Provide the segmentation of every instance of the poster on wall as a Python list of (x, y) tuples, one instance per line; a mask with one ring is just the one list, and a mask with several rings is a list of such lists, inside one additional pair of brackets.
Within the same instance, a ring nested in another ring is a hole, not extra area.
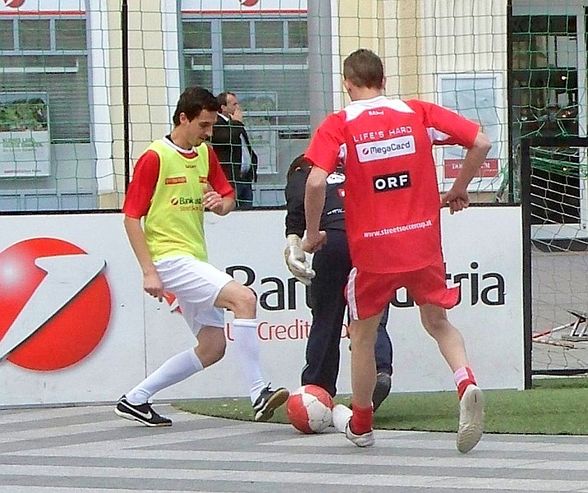
[(258, 174), (266, 174), (277, 173), (277, 131), (264, 129), (253, 129), (248, 130), (248, 135), (252, 146), (258, 158)]
[(258, 166), (257, 170), (258, 174), (268, 174), (277, 173), (277, 131), (271, 129), (272, 121), (270, 114), (277, 111), (278, 107), (278, 96), (277, 92), (269, 91), (258, 92), (240, 91), (238, 95), (241, 107), (246, 113), (245, 123), (250, 141), (253, 148), (258, 157)]
[(0, 93), (0, 176), (5, 178), (50, 176), (50, 146), (48, 97), (46, 93)]
[(126, 236), (121, 214), (80, 214), (4, 216), (0, 216), (0, 341), (0, 406), (113, 401), (145, 377), (145, 328), (143, 306), (142, 277)]
[[(501, 125), (497, 102), (501, 101), (501, 79), (500, 74), (443, 74), (439, 76), (439, 104), (456, 111), (463, 116), (479, 123), (491, 142), (495, 143), (477, 175), (472, 181), (469, 188), (472, 191), (495, 191), (499, 189), (501, 182), (501, 162), (500, 158), (501, 146), (495, 144), (501, 141)], [(439, 152), (437, 162), (442, 164), (439, 177), (441, 190), (446, 190), (452, 185), (462, 167), (465, 154), (464, 150), (459, 146), (443, 146)]]
[[(0, 406), (114, 401), (171, 357), (197, 344), (175, 300), (167, 292), (162, 303), (144, 293), (141, 272), (124, 231), (122, 214), (59, 214), (23, 216), (0, 216), (0, 400)], [(461, 288), (459, 304), (450, 312), (450, 318), (466, 338), (469, 358), (475, 363), (478, 382), (487, 389), (524, 387), (521, 216), (519, 207), (473, 207), (452, 217), (446, 208), (442, 213), (447, 280)], [(261, 356), (263, 378), (276, 387), (298, 388), (312, 321), (309, 290), (289, 273), (283, 259), (284, 210), (238, 211), (222, 217), (209, 212), (205, 216), (209, 261), (255, 291), (258, 301), (256, 332)], [(394, 345), (394, 392), (454, 390), (454, 380), (433, 339), (421, 327), (417, 306), (403, 289), (393, 296), (387, 328)], [(246, 396), (250, 386), (242, 371), (234, 341), (233, 316), (227, 311), (224, 328), (227, 341), (227, 355), (209, 369), (158, 393), (155, 399), (177, 399)], [(345, 323), (340, 330), (341, 369), (337, 386), (340, 394), (350, 393), (350, 343)]]
[[(475, 362), (477, 378), (485, 388), (523, 388), (522, 282), (520, 209), (516, 207), (470, 207), (466, 212), (451, 216), (444, 208), (442, 218), (448, 284), (460, 286), (460, 301), (450, 314), (450, 320), (459, 328), (467, 342), (469, 358)], [(305, 363), (305, 349), (312, 321), (309, 291), (288, 272), (283, 259), (284, 211), (237, 211), (226, 216), (205, 215), (209, 261), (255, 291), (258, 300), (257, 329), (264, 378), (273, 385), (296, 389), (300, 384), (300, 373)], [(392, 300), (387, 328), (394, 345), (394, 392), (405, 392), (454, 390), (453, 378), (434, 341), (421, 327), (418, 309), (405, 290), (399, 290)], [(161, 303), (147, 296), (145, 307), (147, 369), (152, 372), (171, 356), (194, 345), (194, 338), (178, 309), (177, 302), (167, 299)], [(235, 349), (231, 313), (226, 314), (224, 331), (228, 341), (226, 357), (202, 374), (161, 392), (158, 398), (167, 399), (247, 395), (248, 387)], [(346, 324), (341, 328), (340, 371), (337, 387), (340, 394), (350, 393), (350, 344)], [(454, 241), (466, 230), (470, 232), (466, 241)], [(492, 241), (500, 230), (501, 242)]]

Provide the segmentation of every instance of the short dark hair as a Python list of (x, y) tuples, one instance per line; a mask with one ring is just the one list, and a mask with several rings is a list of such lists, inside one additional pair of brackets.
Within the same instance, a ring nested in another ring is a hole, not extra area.
[(216, 98), (219, 105), (222, 106), (227, 104), (227, 96), (230, 95), (236, 97), (235, 93), (229, 91), (225, 91), (218, 94)]
[(353, 84), (358, 87), (373, 88), (381, 88), (384, 80), (384, 71), (382, 62), (379, 56), (370, 50), (366, 49), (358, 49), (347, 57), (344, 62), (343, 74), (344, 78)]
[(213, 111), (218, 111), (220, 107), (217, 100), (211, 92), (204, 88), (196, 86), (193, 86), (185, 89), (179, 98), (173, 118), (173, 122), (176, 127), (180, 124), (180, 114), (183, 112), (190, 121), (199, 116), (202, 110)]
[(287, 172), (287, 178), (289, 179), (293, 173), (299, 170), (305, 171), (309, 169), (308, 168), (312, 166), (312, 164), (304, 155), (305, 154), (300, 154), (292, 161), (289, 168)]

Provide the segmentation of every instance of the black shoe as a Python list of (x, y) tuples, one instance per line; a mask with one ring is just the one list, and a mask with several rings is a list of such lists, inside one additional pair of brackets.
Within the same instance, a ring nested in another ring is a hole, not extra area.
[(118, 401), (114, 411), (118, 415), (126, 419), (138, 421), (139, 422), (146, 426), (153, 427), (172, 426), (172, 420), (166, 417), (160, 415), (155, 412), (149, 403), (146, 403), (138, 405), (130, 404), (124, 394)]
[(386, 398), (389, 394), (391, 389), (391, 376), (384, 372), (377, 373), (376, 383), (373, 394), (372, 398), (373, 408), (374, 412), (379, 408), (381, 404)]
[(275, 410), (285, 403), (289, 396), (289, 391), (282, 387), (275, 390), (271, 390), (269, 383), (268, 386), (262, 389), (259, 396), (253, 405), (253, 409), (255, 413), (254, 420), (264, 422), (269, 420), (273, 415)]

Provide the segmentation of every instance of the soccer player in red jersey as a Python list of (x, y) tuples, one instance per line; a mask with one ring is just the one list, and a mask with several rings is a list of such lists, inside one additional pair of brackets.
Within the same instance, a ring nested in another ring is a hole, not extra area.
[[(341, 111), (329, 115), (318, 128), (305, 154), (314, 165), (307, 181), (305, 203), (307, 230), (303, 248), (310, 253), (320, 249), (326, 237), (319, 227), (325, 196), (326, 177), (333, 172), (339, 160), (343, 158), (346, 176), (345, 193), (346, 226), (353, 267), (345, 290), (352, 320), (350, 328), (353, 413), (345, 428), (347, 438), (360, 447), (374, 445), (371, 398), (375, 383), (374, 345), (378, 323), (383, 310), (398, 288), (404, 287), (419, 306), (422, 324), (438, 344), (440, 351), (454, 374), (460, 400), (460, 416), (456, 447), (461, 452), (468, 452), (479, 442), (483, 431), (484, 409), (483, 397), (470, 367), (461, 333), (447, 320), (446, 310), (456, 305), (459, 298), (458, 288), (447, 288), (441, 242), (440, 206), (448, 206), (452, 214), (469, 206), (467, 187), (483, 163), (491, 146), (478, 124), (435, 104), (417, 100), (405, 101), (383, 97), (385, 78), (381, 59), (370, 50), (360, 49), (348, 56), (344, 63), (343, 82), (352, 102)], [(434, 144), (457, 144), (467, 149), (462, 168), (451, 189), (440, 197), (432, 151)]]

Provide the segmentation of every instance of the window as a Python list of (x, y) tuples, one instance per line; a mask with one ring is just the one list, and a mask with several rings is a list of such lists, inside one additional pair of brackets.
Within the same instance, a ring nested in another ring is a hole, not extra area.
[(51, 46), (50, 23), (49, 19), (43, 20), (18, 20), (19, 46), (21, 50), (44, 50)]
[(88, 80), (86, 26), (86, 19), (74, 18), (20, 19), (0, 20), (0, 92), (37, 93), (46, 93), (48, 98), (50, 139), (52, 143), (77, 142), (90, 142), (90, 110), (88, 102)]
[(87, 31), (85, 15), (62, 15), (56, 13), (32, 17), (24, 15), (0, 20), (0, 130), (3, 134), (0, 164), (0, 210), (75, 210), (96, 208), (96, 155), (91, 136), (91, 114), (89, 92)]
[(280, 21), (257, 21), (255, 24), (255, 38), (256, 48), (283, 48), (284, 42), (283, 40), (284, 36), (284, 22)]
[(56, 49), (59, 50), (86, 50), (86, 31), (85, 20), (77, 19), (60, 19), (55, 21)]
[(183, 29), (184, 49), (211, 49), (211, 22), (182, 22)]
[(13, 22), (6, 20), (0, 20), (0, 51), (5, 50), (12, 50), (14, 47), (14, 41)]
[(284, 203), (283, 191), (286, 172), (291, 160), (302, 152), (308, 141), (310, 129), (307, 21), (305, 15), (288, 15), (253, 17), (226, 16), (204, 20), (200, 17), (184, 16), (183, 23), (184, 86), (199, 85), (209, 88), (215, 95), (226, 90), (236, 94), (245, 113), (245, 123), (259, 160), (255, 205), (279, 205)]
[[(247, 113), (248, 125), (270, 125), (282, 127), (296, 126), (308, 131), (309, 123), (308, 94), (307, 39), (306, 18), (273, 18), (267, 19), (216, 19), (209, 21), (185, 18), (182, 23), (183, 29), (184, 85), (199, 85), (209, 88), (215, 94), (227, 90), (235, 92), (242, 101), (242, 106)], [(265, 92), (269, 95), (265, 98), (250, 98), (251, 94), (260, 96)]]
[(236, 48), (241, 49), (245, 49), (251, 47), (250, 22), (246, 21), (226, 21), (222, 23), (222, 45), (224, 49)]
[(307, 23), (299, 21), (292, 21), (288, 23), (288, 48), (308, 48), (308, 44)]

